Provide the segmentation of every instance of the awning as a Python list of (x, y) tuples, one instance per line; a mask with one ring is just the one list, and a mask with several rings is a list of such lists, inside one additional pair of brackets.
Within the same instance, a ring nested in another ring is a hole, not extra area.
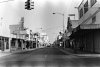
[(72, 32), (74, 33), (78, 31), (79, 30), (91, 30), (100, 29), (100, 24), (84, 24), (82, 25), (77, 26), (79, 27), (74, 28)]
[(83, 24), (85, 25), (80, 25), (80, 29), (100, 29), (100, 24)]
[(79, 25), (77, 28), (73, 29), (72, 34), (71, 33), (70, 37), (76, 36), (75, 37), (82, 35), (84, 33), (90, 33), (94, 32), (98, 30), (100, 30), (100, 24), (85, 24), (83, 25)]

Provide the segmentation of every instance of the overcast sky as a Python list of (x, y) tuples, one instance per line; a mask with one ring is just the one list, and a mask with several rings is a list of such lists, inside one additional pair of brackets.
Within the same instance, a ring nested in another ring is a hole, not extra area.
[[(55, 38), (63, 28), (62, 26), (63, 22), (63, 18), (62, 15), (56, 14), (54, 15), (51, 13), (55, 12), (64, 13), (65, 15), (64, 21), (65, 25), (66, 28), (67, 24), (67, 20), (68, 14), (74, 14), (76, 15), (75, 19), (79, 18), (78, 17), (77, 9), (73, 8), (76, 7), (80, 4), (80, 2), (83, 0), (32, 0), (34, 1), (34, 5), (35, 5), (33, 10), (28, 10), (24, 9), (25, 7), (25, 1), (27, 0), (13, 0), (15, 1), (3, 2), (5, 3), (0, 3), (0, 17), (3, 17), (2, 23), (3, 21), (3, 27), (7, 27), (2, 29), (5, 29), (2, 31), (6, 33), (4, 34), (7, 35), (7, 33), (9, 30), (9, 25), (14, 24), (18, 24), (20, 20), (21, 17), (24, 17), (25, 19), (25, 26), (33, 30), (33, 32), (40, 31), (41, 26), (43, 31), (44, 29), (44, 33), (45, 31), (49, 37), (50, 41), (53, 42)], [(4, 1), (8, 1), (6, 0), (0, 0), (0, 2)], [(70, 18), (74, 19), (73, 17)]]

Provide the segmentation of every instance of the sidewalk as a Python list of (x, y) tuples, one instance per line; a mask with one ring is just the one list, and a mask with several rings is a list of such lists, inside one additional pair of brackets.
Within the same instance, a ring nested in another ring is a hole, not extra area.
[(83, 51), (71, 49), (72, 48), (66, 48), (60, 47), (60, 49), (71, 53), (74, 54), (96, 54), (96, 53)]
[(35, 50), (39, 48), (33, 48), (35, 49), (30, 49), (20, 50), (9, 52), (11, 51), (5, 51), (7, 52), (3, 51), (0, 51), (0, 57), (6, 56), (9, 55), (16, 53), (24, 52), (29, 51)]
[(67, 54), (69, 54), (77, 56), (81, 56), (92, 57), (100, 57), (100, 54), (95, 53), (91, 52), (87, 52), (83, 51), (85, 52), (77, 50), (76, 51), (70, 48), (57, 48), (59, 49), (63, 52)]
[(20, 50), (10, 52), (12, 53), (18, 53), (22, 52), (31, 51), (39, 48), (35, 48), (33, 49), (28, 49)]
[(9, 52), (0, 51), (0, 57), (6, 56), (12, 54), (9, 50)]

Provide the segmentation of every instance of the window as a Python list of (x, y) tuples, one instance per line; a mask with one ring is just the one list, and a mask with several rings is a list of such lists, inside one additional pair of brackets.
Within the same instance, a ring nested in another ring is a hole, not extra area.
[(6, 49), (9, 49), (9, 38), (5, 38), (6, 45)]
[(91, 7), (98, 1), (96, 0), (91, 0)]
[(96, 21), (96, 17), (95, 15), (92, 19), (92, 23), (94, 23)]
[(84, 5), (84, 12), (85, 14), (88, 10), (88, 0)]
[(81, 8), (79, 13), (80, 17), (80, 19), (83, 15), (83, 8)]

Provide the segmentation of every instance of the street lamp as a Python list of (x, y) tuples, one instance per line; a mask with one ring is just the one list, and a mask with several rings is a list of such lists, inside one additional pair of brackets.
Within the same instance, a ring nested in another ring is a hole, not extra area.
[(64, 25), (64, 14), (60, 13), (52, 13), (54, 14), (58, 14), (63, 16), (63, 34), (65, 30)]
[[(63, 16), (63, 34), (66, 35), (64, 33), (65, 29), (64, 24), (64, 16), (66, 16), (62, 13), (61, 13), (55, 12), (57, 13), (51, 13), (54, 14), (58, 14)], [(65, 46), (65, 35), (64, 37), (64, 48)]]

